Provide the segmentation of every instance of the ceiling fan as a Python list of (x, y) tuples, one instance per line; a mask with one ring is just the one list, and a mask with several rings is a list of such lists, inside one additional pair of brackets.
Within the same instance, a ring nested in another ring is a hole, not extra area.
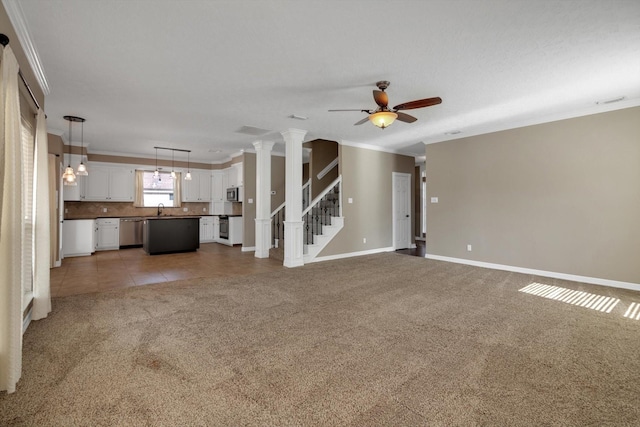
[(378, 106), (377, 110), (357, 109), (348, 109), (328, 110), (329, 112), (350, 111), (359, 111), (367, 113), (368, 116), (353, 125), (360, 125), (369, 120), (375, 125), (383, 129), (389, 126), (396, 120), (408, 123), (416, 122), (417, 118), (405, 113), (400, 110), (408, 110), (427, 107), (442, 103), (442, 99), (438, 97), (429, 98), (402, 103), (397, 105), (390, 109), (388, 106), (388, 96), (385, 90), (390, 85), (390, 81), (378, 81), (376, 84), (379, 90), (373, 90), (373, 96), (375, 101)]

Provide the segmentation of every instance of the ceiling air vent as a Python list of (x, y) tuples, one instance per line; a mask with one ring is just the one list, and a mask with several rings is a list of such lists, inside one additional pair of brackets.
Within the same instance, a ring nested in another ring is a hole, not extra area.
[(619, 97), (615, 98), (606, 100), (597, 101), (596, 104), (600, 105), (605, 104), (609, 104), (617, 102), (619, 102), (625, 99), (624, 95)]
[(249, 126), (242, 126), (235, 132), (254, 136), (258, 136), (266, 134), (270, 132), (270, 130)]

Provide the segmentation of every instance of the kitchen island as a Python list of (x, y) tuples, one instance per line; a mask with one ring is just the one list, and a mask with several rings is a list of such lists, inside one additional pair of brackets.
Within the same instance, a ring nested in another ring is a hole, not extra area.
[(143, 229), (143, 249), (150, 255), (171, 253), (196, 251), (199, 247), (199, 217), (159, 217), (153, 217), (145, 218)]

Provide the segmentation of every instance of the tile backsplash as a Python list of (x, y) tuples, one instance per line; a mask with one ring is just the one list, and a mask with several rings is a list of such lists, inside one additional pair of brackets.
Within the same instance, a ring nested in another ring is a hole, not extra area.
[[(64, 219), (85, 219), (105, 217), (141, 217), (156, 216), (157, 212), (157, 207), (148, 207), (142, 208), (134, 207), (131, 202), (65, 202), (64, 205), (65, 212)], [(163, 208), (163, 215), (172, 216), (195, 216), (210, 215), (210, 203), (203, 202), (199, 203), (196, 202), (192, 203), (183, 203), (180, 208), (167, 207)], [(186, 213), (183, 208), (187, 209)]]

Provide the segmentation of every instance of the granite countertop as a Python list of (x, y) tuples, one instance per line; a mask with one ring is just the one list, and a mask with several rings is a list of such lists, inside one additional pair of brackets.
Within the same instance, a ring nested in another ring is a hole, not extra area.
[(241, 217), (244, 215), (238, 214), (221, 215), (205, 214), (200, 215), (164, 215), (158, 216), (154, 215), (144, 216), (139, 215), (121, 216), (91, 216), (69, 217), (65, 217), (64, 220), (90, 220), (103, 219), (134, 218), (151, 219), (155, 219), (162, 218), (160, 219), (183, 218), (195, 218), (220, 216), (229, 217)]
[(198, 219), (202, 216), (195, 216), (191, 215), (193, 216), (161, 216), (141, 217), (145, 220), (162, 220), (181, 219)]

